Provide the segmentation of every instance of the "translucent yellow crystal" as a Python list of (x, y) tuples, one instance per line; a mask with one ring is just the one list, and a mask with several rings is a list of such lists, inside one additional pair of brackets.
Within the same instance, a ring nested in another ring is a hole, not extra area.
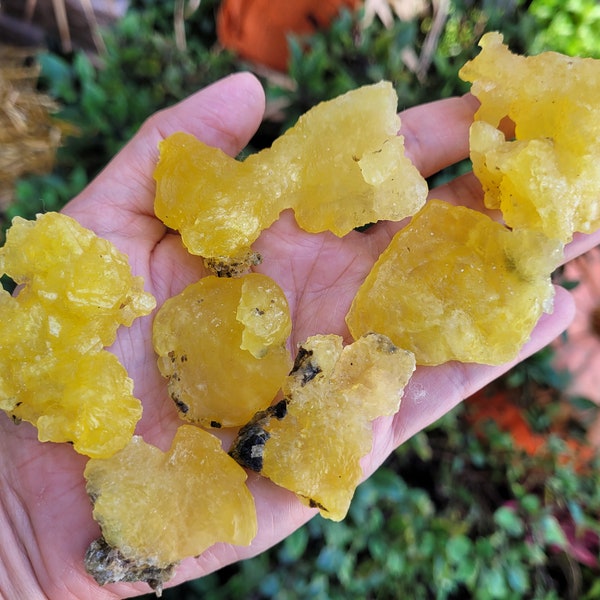
[(300, 348), (294, 367), (283, 387), (285, 399), (268, 409), (257, 414), (249, 424), (242, 428), (230, 452), (241, 464), (262, 474), (277, 484), (294, 492), (308, 505), (319, 508), (322, 516), (340, 521), (346, 514), (356, 487), (362, 478), (360, 459), (370, 451), (372, 444), (371, 422), (379, 416), (392, 415), (398, 410), (405, 386), (415, 367), (413, 355), (394, 346), (385, 336), (370, 334), (343, 348), (341, 336), (321, 335), (312, 337)]
[(173, 134), (160, 144), (160, 160), (155, 172), (157, 187), (154, 212), (170, 227), (179, 230), (190, 252), (206, 257), (234, 257), (244, 253), (265, 229), (275, 221), (282, 210), (292, 208), (301, 227), (312, 232), (330, 230), (340, 237), (359, 226), (379, 220), (399, 220), (416, 212), (424, 203), (427, 192), (426, 182), (405, 156), (403, 138), (397, 135), (400, 125), (395, 91), (388, 81), (354, 90), (311, 109), (270, 147), (239, 162), (184, 133)]
[(109, 456), (127, 444), (141, 415), (141, 404), (132, 394), (133, 384), (115, 356), (102, 349), (113, 342), (119, 325), (130, 325), (136, 317), (149, 313), (155, 305), (153, 297), (144, 292), (141, 278), (132, 276), (127, 258), (106, 241), (76, 223), (73, 219), (58, 213), (47, 213), (32, 221), (16, 218), (8, 232), (5, 246), (0, 249), (0, 270), (22, 285), (15, 296), (0, 290), (0, 407), (15, 419), (28, 421), (37, 426), (40, 441), (72, 442), (77, 452), (96, 457)]
[[(526, 57), (511, 53), (499, 33), (488, 33), (481, 38), (481, 53), (461, 69), (460, 77), (473, 84), (471, 90), (481, 103), (471, 130), (470, 140), (473, 169), (485, 189), (485, 202), (488, 207), (501, 209), (506, 223), (513, 228), (533, 228), (566, 243), (576, 231), (590, 232), (600, 227), (600, 105), (600, 60), (567, 56), (552, 52)], [(497, 127), (506, 116), (515, 124), (514, 139), (507, 139)]]
[(182, 416), (193, 422), (215, 427), (241, 425), (247, 422), (255, 412), (271, 404), (292, 364), (286, 345), (291, 329), (291, 322), (287, 301), (281, 289), (273, 280), (263, 274), (251, 273), (239, 278), (221, 278), (209, 276), (189, 286), (180, 294), (166, 301), (155, 317), (153, 329), (153, 343), (159, 357), (158, 364), (161, 373), (169, 379), (169, 392)]
[(249, 544), (257, 533), (257, 521), (253, 498), (246, 486), (246, 473), (222, 448), (218, 439), (200, 428), (190, 425), (182, 425), (178, 429), (170, 449), (166, 453), (147, 443), (139, 436), (134, 436), (128, 445), (109, 459), (93, 459), (88, 462), (84, 473), (87, 483), (87, 490), (92, 500), (94, 518), (100, 525), (103, 537), (109, 546), (118, 550), (124, 558), (138, 564), (165, 568), (187, 557), (198, 555), (217, 542), (245, 545)]
[(75, 220), (60, 213), (47, 213), (38, 216), (35, 221), (28, 221), (16, 216), (8, 233), (5, 246), (0, 249), (0, 271), (25, 287), (19, 291), (18, 302), (37, 302), (48, 307), (51, 314), (68, 322), (74, 322), (82, 340), (72, 338), (68, 341), (82, 350), (96, 345), (109, 346), (114, 342), (119, 325), (130, 326), (135, 318), (149, 313), (155, 306), (155, 299), (143, 290), (143, 279), (132, 275), (128, 259), (109, 242), (79, 225)]
[(553, 294), (550, 274), (559, 264), (562, 254), (562, 245), (533, 230), (510, 230), (480, 212), (432, 199), (391, 241), (358, 291), (346, 319), (351, 334), (356, 338), (371, 330), (385, 334), (397, 345), (414, 353), (418, 364), (434, 365), (453, 360), (491, 364), (501, 364), (515, 358), (542, 313), (551, 311)]

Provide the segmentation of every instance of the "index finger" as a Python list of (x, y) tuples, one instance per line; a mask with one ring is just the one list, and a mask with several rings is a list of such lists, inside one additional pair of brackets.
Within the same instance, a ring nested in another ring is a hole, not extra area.
[(406, 154), (424, 177), (428, 177), (451, 165), (469, 157), (469, 129), (479, 104), (474, 96), (467, 94), (460, 97), (455, 97), (439, 100), (409, 108), (399, 113), (401, 121), (400, 135), (404, 135)]

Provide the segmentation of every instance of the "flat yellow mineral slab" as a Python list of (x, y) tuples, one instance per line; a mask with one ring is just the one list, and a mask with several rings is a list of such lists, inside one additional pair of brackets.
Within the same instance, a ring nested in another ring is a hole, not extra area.
[[(567, 56), (552, 52), (526, 57), (511, 53), (499, 33), (488, 33), (481, 38), (481, 53), (460, 70), (460, 78), (472, 83), (472, 92), (481, 102), (471, 129), (470, 140), (473, 169), (484, 188), (486, 207), (500, 209), (507, 224), (514, 228), (533, 228), (565, 243), (571, 240), (574, 232), (592, 232), (600, 227), (600, 88), (600, 60)], [(514, 138), (507, 139), (497, 127), (506, 116), (515, 124)]]
[(405, 386), (415, 368), (414, 355), (394, 346), (384, 335), (370, 334), (343, 348), (341, 337), (334, 335), (313, 336), (300, 348), (294, 367), (283, 386), (285, 399), (256, 415), (250, 423), (241, 429), (230, 453), (241, 464), (262, 474), (277, 484), (294, 492), (309, 506), (318, 507), (323, 517), (340, 521), (346, 514), (354, 492), (362, 477), (360, 459), (370, 451), (372, 444), (371, 422), (379, 416), (394, 414), (398, 410)]
[[(198, 555), (217, 542), (248, 546), (256, 534), (257, 523), (254, 499), (245, 484), (247, 474), (222, 448), (220, 440), (200, 428), (190, 425), (182, 425), (177, 431), (170, 449), (166, 453), (147, 443), (139, 436), (134, 436), (128, 445), (109, 459), (93, 459), (88, 462), (84, 473), (87, 483), (87, 490), (93, 502), (93, 515), (100, 525), (103, 537), (109, 548), (118, 550), (121, 556), (135, 565), (168, 569), (172, 565), (187, 557)], [(88, 565), (88, 569), (93, 572), (97, 565)]]
[(154, 175), (157, 183), (155, 213), (166, 225), (179, 231), (190, 252), (208, 258), (229, 258), (244, 255), (263, 230), (270, 226), (284, 209), (293, 208), (300, 227), (311, 232), (331, 231), (341, 237), (357, 227), (380, 220), (400, 220), (415, 213), (424, 203), (427, 193), (427, 183), (404, 154), (404, 140), (398, 133), (401, 124), (397, 114), (397, 96), (389, 81), (359, 88), (312, 108), (269, 148), (238, 161), (184, 133), (173, 134), (160, 143), (160, 159)]
[(553, 288), (549, 277), (562, 258), (562, 244), (538, 232), (526, 229), (512, 231), (477, 211), (431, 199), (405, 228), (397, 233), (359, 289), (346, 318), (351, 334), (355, 339), (372, 330), (387, 336), (398, 346), (415, 353), (417, 364), (434, 365), (453, 360), (491, 364), (501, 364), (514, 359), (543, 312), (552, 310)]
[(220, 427), (238, 426), (247, 422), (254, 413), (265, 408), (271, 404), (292, 364), (292, 359), (285, 345), (292, 329), (287, 300), (280, 287), (269, 277), (255, 272), (236, 278), (206, 277), (188, 287), (178, 295), (166, 301), (155, 316), (153, 328), (153, 341), (161, 373), (169, 379), (168, 390), (183, 418), (205, 426)]
[(26, 420), (36, 425), (40, 441), (71, 442), (76, 451), (94, 457), (107, 457), (127, 444), (141, 415), (141, 404), (132, 394), (133, 384), (115, 356), (102, 349), (114, 342), (119, 325), (130, 325), (135, 318), (149, 313), (156, 306), (153, 297), (143, 291), (142, 278), (132, 276), (127, 258), (110, 243), (77, 224), (73, 219), (58, 213), (45, 213), (32, 222), (16, 217), (7, 234), (6, 244), (0, 250), (0, 270), (22, 286), (14, 297), (0, 290), (0, 408), (8, 412), (15, 421)]

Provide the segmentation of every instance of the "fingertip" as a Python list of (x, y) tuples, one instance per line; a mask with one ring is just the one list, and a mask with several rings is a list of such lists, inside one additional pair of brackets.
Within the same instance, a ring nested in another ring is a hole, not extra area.
[(424, 176), (428, 177), (447, 167), (469, 157), (469, 129), (478, 106), (477, 100), (469, 93), (463, 96), (448, 98), (412, 107), (400, 113), (401, 125), (400, 134), (404, 136), (407, 155)]
[(561, 334), (570, 324), (574, 318), (576, 313), (576, 306), (572, 294), (560, 285), (555, 285), (555, 289), (554, 308), (552, 312), (548, 317), (553, 316), (557, 323), (555, 337)]
[(158, 144), (164, 139), (175, 132), (185, 132), (193, 135), (208, 145), (216, 147), (233, 156), (245, 147), (260, 125), (265, 109), (265, 95), (261, 84), (255, 76), (248, 72), (238, 72), (225, 77), (203, 88), (168, 108), (159, 111), (148, 118), (132, 141), (133, 151), (137, 157), (143, 161), (150, 159), (153, 164), (158, 158)]
[(92, 222), (96, 230), (114, 231), (113, 216), (103, 223), (104, 217), (98, 214), (97, 206), (116, 205), (126, 213), (153, 214), (154, 183), (151, 176), (159, 158), (159, 143), (167, 137), (177, 132), (185, 132), (193, 135), (208, 145), (219, 148), (233, 157), (245, 147), (260, 125), (265, 110), (265, 95), (261, 84), (255, 76), (247, 72), (238, 72), (216, 81), (170, 107), (163, 109), (148, 117), (136, 134), (95, 180), (87, 187), (85, 192), (70, 202), (65, 211), (80, 219), (81, 224)]
[(207, 144), (221, 149), (231, 155), (237, 154), (248, 142), (259, 126), (264, 114), (265, 106), (265, 95), (262, 86), (257, 78), (249, 72), (239, 72), (223, 78), (195, 93), (164, 112), (153, 117), (162, 138), (178, 131), (184, 131), (197, 137)]

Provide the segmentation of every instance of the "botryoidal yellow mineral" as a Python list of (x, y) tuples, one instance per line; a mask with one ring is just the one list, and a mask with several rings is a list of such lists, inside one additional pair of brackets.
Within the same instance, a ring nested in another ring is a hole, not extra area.
[(283, 384), (284, 399), (266, 410), (258, 413), (240, 432), (229, 453), (242, 465), (260, 473), (279, 485), (294, 492), (307, 505), (318, 508), (324, 517), (340, 521), (346, 514), (355, 490), (362, 477), (360, 459), (372, 449), (372, 421), (381, 416), (395, 414), (398, 410), (404, 389), (415, 367), (414, 355), (396, 347), (383, 335), (369, 334), (344, 347), (341, 336), (319, 335), (311, 337), (300, 348), (292, 371)]
[(102, 538), (92, 543), (86, 555), (86, 568), (100, 584), (119, 581), (145, 581), (157, 590), (170, 578), (177, 563), (187, 557), (198, 555), (216, 542), (247, 546), (256, 535), (257, 521), (254, 499), (246, 485), (247, 473), (223, 450), (220, 440), (200, 428), (190, 425), (183, 425), (178, 428), (170, 449), (166, 453), (147, 443), (139, 436), (134, 436), (126, 447), (108, 459), (91, 459), (85, 468), (86, 488), (94, 506), (92, 514), (101, 527)]
[[(573, 57), (551, 52), (526, 57), (511, 53), (499, 33), (487, 33), (480, 39), (481, 53), (460, 70), (460, 78), (472, 83), (471, 91), (481, 103), (470, 131), (471, 156), (474, 172), (484, 187), (486, 207), (500, 209), (507, 224), (513, 228), (532, 228), (565, 243), (571, 240), (574, 232), (592, 232), (600, 226), (600, 59)], [(514, 138), (507, 139), (499, 129), (499, 124), (506, 116), (514, 123)]]
[(415, 213), (426, 201), (427, 183), (404, 153), (404, 139), (398, 133), (400, 122), (397, 112), (397, 96), (390, 82), (381, 82), (351, 91), (332, 100), (319, 104), (300, 117), (297, 124), (276, 140), (271, 147), (238, 161), (184, 133), (173, 134), (160, 143), (160, 159), (155, 172), (156, 186), (155, 213), (167, 226), (180, 231), (184, 243), (193, 255), (226, 260), (245, 255), (261, 232), (275, 222), (283, 209), (293, 208), (299, 226), (309, 232), (331, 231), (341, 237), (353, 229), (378, 220), (400, 220)]
[(250, 273), (238, 278), (223, 278), (208, 276), (189, 286), (176, 296), (166, 301), (155, 316), (153, 328), (153, 341), (161, 373), (169, 379), (168, 386), (169, 393), (182, 417), (194, 423), (209, 427), (226, 427), (243, 425), (257, 412), (271, 404), (292, 364), (291, 356), (285, 345), (292, 329), (287, 300), (281, 288), (268, 276), (256, 273)]
[(376, 331), (388, 336), (395, 344), (414, 353), (418, 364), (433, 365), (455, 360), (467, 363), (501, 364), (515, 358), (543, 312), (552, 312), (553, 291), (550, 276), (562, 259), (562, 244), (536, 231), (525, 229), (512, 231), (477, 211), (431, 199), (405, 228), (396, 234), (357, 292), (346, 319), (351, 334), (355, 339), (369, 331)]
[(135, 318), (149, 313), (155, 306), (154, 298), (143, 290), (142, 278), (132, 276), (127, 258), (109, 242), (98, 237), (67, 216), (57, 213), (45, 213), (32, 222), (16, 217), (8, 232), (5, 245), (0, 250), (0, 272), (10, 276), (20, 287), (14, 296), (4, 290), (0, 290), (0, 406), (17, 422), (23, 420), (36, 425), (40, 441), (71, 442), (77, 452), (94, 457), (107, 457), (127, 444), (141, 415), (141, 403), (132, 395), (133, 383), (116, 357), (102, 348), (115, 342), (117, 330), (121, 325), (129, 326)]

